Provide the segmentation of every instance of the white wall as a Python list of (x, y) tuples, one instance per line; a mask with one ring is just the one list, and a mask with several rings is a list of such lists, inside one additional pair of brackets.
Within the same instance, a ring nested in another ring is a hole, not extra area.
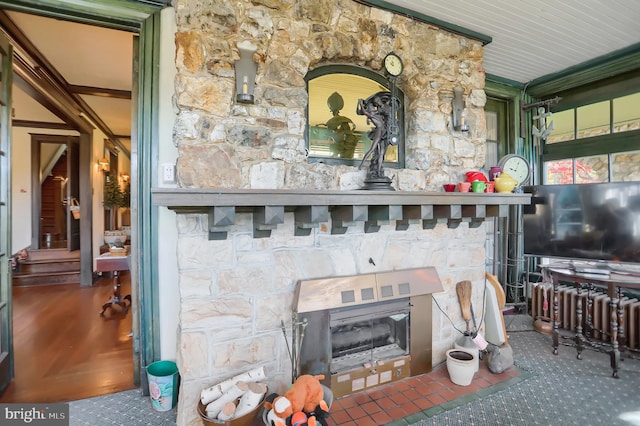
[[(158, 220), (158, 268), (160, 339), (161, 359), (176, 360), (177, 338), (180, 294), (178, 285), (177, 242), (178, 237), (175, 213), (163, 207), (159, 209)], [(175, 120), (175, 115), (172, 98), (174, 94), (174, 79), (176, 71), (175, 62), (175, 34), (176, 28), (174, 8), (165, 8), (162, 12), (161, 18), (160, 61), (159, 71), (160, 75), (159, 114), (159, 149), (158, 164), (170, 163), (175, 165), (178, 155), (178, 151), (173, 142), (173, 127)], [(163, 184), (158, 172), (158, 186), (176, 186)]]
[(31, 226), (31, 217), (32, 213), (31, 198), (31, 134), (78, 135), (78, 132), (72, 131), (42, 129), (38, 128), (13, 127), (11, 153), (12, 164), (11, 187), (11, 208), (12, 224), (11, 229), (12, 237), (10, 253), (14, 254), (20, 250), (30, 246), (32, 237)]
[[(32, 237), (31, 228), (31, 216), (32, 212), (31, 199), (31, 133), (59, 135), (72, 135), (77, 136), (78, 132), (72, 131), (14, 127), (12, 131), (12, 182), (11, 186), (12, 220), (12, 229), (11, 254), (15, 254), (19, 250), (30, 246)], [(99, 253), (99, 248), (103, 243), (104, 218), (102, 201), (103, 197), (103, 175), (98, 166), (98, 162), (104, 155), (104, 140), (106, 136), (98, 130), (94, 130), (91, 165), (93, 194), (92, 203), (93, 213), (92, 236), (92, 247), (93, 253)], [(119, 167), (122, 172), (130, 170), (130, 160), (123, 155), (119, 160)]]

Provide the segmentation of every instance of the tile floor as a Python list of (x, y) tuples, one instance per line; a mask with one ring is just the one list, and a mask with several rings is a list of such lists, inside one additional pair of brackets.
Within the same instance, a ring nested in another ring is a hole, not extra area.
[[(447, 410), (502, 388), (501, 383), (510, 384), (521, 380), (527, 373), (515, 367), (498, 374), (491, 373), (483, 361), (469, 386), (458, 386), (450, 380), (445, 364), (440, 364), (430, 372), (378, 387), (369, 391), (361, 392), (336, 399), (331, 408), (331, 415), (328, 420), (329, 426), (376, 426), (390, 424), (402, 420), (399, 424), (411, 423), (411, 417), (421, 412), (435, 413)], [(416, 422), (421, 417), (416, 416)]]
[[(552, 355), (550, 336), (527, 330), (523, 327), (521, 332), (510, 332), (509, 341), (513, 349), (515, 366), (504, 373), (494, 376), (483, 365), (470, 386), (460, 387), (450, 382), (445, 364), (439, 365), (432, 372), (334, 401), (329, 419), (331, 425), (440, 426), (487, 426), (506, 425), (548, 426), (552, 425), (573, 426), (640, 426), (640, 353), (636, 353), (639, 359), (626, 358), (622, 363), (620, 379), (612, 379), (609, 354), (595, 351), (584, 351), (582, 360), (577, 360), (575, 348), (561, 347), (558, 355)], [(176, 409), (163, 413), (153, 411), (148, 396), (142, 396), (139, 389), (109, 395), (70, 402), (70, 426), (176, 426)], [(400, 419), (400, 409), (415, 413)], [(253, 426), (265, 426), (257, 418)], [(414, 406), (428, 408), (417, 410)], [(529, 316), (529, 329), (532, 322)]]

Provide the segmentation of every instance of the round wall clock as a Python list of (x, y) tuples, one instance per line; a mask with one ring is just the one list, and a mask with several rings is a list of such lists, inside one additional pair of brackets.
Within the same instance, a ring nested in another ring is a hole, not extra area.
[(531, 175), (531, 168), (527, 159), (521, 155), (513, 154), (507, 154), (499, 161), (499, 165), (504, 173), (508, 174), (518, 182), (517, 187), (528, 183)]
[(384, 62), (384, 67), (387, 73), (395, 77), (399, 76), (403, 70), (403, 64), (401, 58), (392, 52), (385, 57)]

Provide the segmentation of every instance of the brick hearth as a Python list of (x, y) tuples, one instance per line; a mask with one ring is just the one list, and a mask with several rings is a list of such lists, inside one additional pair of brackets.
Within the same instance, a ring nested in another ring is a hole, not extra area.
[(484, 362), (480, 364), (480, 368), (469, 386), (459, 386), (450, 381), (445, 362), (434, 368), (431, 372), (381, 386), (369, 391), (365, 391), (346, 396), (335, 400), (331, 408), (328, 422), (330, 426), (360, 426), (405, 425), (411, 424), (508, 386), (521, 379), (524, 372), (514, 367), (500, 374), (491, 373)]

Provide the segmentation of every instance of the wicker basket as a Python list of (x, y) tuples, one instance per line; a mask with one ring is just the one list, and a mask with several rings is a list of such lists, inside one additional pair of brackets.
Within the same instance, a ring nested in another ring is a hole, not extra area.
[(116, 256), (126, 256), (128, 253), (128, 248), (126, 247), (110, 247), (109, 250), (110, 255), (115, 257)]
[(202, 421), (205, 426), (252, 426), (258, 423), (256, 421), (268, 393), (268, 389), (261, 401), (255, 409), (243, 416), (230, 420), (224, 421), (208, 418), (206, 414), (206, 406), (200, 401), (198, 401), (197, 411), (200, 416)]

